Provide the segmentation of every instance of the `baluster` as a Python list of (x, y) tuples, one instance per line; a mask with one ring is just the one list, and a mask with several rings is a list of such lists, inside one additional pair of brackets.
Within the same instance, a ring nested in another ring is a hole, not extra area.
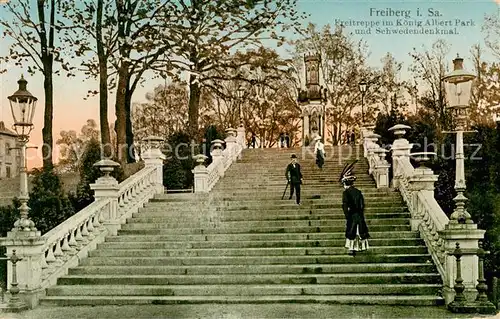
[(55, 245), (54, 256), (56, 257), (56, 261), (58, 264), (62, 264), (63, 262), (63, 260), (62, 259), (66, 257), (61, 248), (61, 239), (57, 241)]
[(88, 234), (88, 239), (91, 240), (95, 238), (95, 235), (93, 233), (94, 229), (92, 223), (92, 221), (93, 217), (91, 216), (85, 223)]
[(102, 217), (104, 213), (104, 210), (109, 209), (110, 204), (109, 202), (101, 208), (96, 214), (94, 220), (94, 226), (95, 228), (100, 230), (100, 231), (104, 230), (104, 226), (101, 223), (103, 219)]
[(80, 245), (76, 240), (76, 229), (73, 229), (70, 234), (70, 238), (68, 244), (71, 246), (69, 247), (73, 246), (76, 251), (80, 250), (81, 246)]
[(87, 227), (87, 223), (86, 221), (81, 225), (81, 229), (82, 241), (85, 245), (86, 244), (89, 242), (89, 237), (88, 239), (89, 233)]
[(69, 242), (70, 233), (68, 233), (64, 236), (63, 243), (63, 244), (61, 248), (64, 253), (65, 251), (67, 255), (74, 255), (75, 251), (75, 250), (70, 247)]
[(82, 247), (84, 243), (84, 239), (81, 232), (81, 225), (78, 225), (76, 228), (75, 239), (78, 244), (79, 247)]
[(55, 245), (51, 244), (47, 252), (46, 262), (48, 263), (49, 267), (52, 266), (52, 262), (53, 264), (56, 260), (53, 250), (54, 246)]
[(41, 259), (41, 267), (42, 269), (46, 269), (50, 267), (49, 266), (46, 261), (46, 252), (45, 250), (42, 254)]

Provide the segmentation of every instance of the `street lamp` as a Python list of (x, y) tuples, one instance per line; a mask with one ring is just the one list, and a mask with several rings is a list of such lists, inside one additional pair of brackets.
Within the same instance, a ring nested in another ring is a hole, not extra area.
[(243, 126), (243, 118), (242, 109), (243, 99), (245, 95), (246, 91), (242, 86), (238, 87), (237, 91), (236, 91), (238, 99), (238, 103), (239, 111), (238, 109), (239, 115), (239, 125), (242, 126)]
[(465, 206), (467, 199), (463, 194), (466, 188), (464, 168), (464, 159), (463, 136), (465, 129), (468, 108), (471, 95), (472, 83), (476, 76), (463, 68), (463, 59), (458, 56), (453, 60), (454, 70), (442, 78), (445, 87), (446, 95), (448, 102), (448, 108), (453, 110), (455, 117), (456, 149), (456, 166), (455, 189), (458, 195), (453, 199), (456, 204), (455, 209), (450, 218), (450, 223), (461, 223), (472, 224), (473, 222), (469, 213), (466, 211)]
[(36, 228), (34, 222), (29, 219), (28, 214), (30, 209), (27, 204), (29, 199), (27, 179), (26, 150), (26, 145), (29, 140), (29, 136), (33, 128), (33, 120), (37, 99), (27, 89), (27, 82), (22, 75), (21, 78), (18, 82), (19, 88), (14, 94), (8, 97), (12, 114), (14, 121), (13, 127), (17, 134), (20, 145), (21, 154), (20, 169), (20, 195), (19, 199), (21, 203), (20, 209), (20, 217), (14, 224), (13, 232), (35, 232), (33, 233), (26, 233), (30, 235), (40, 235)]
[(364, 98), (367, 88), (367, 83), (363, 80), (359, 82), (359, 89), (361, 93), (361, 97), (362, 119), (362, 123), (364, 126), (365, 121), (364, 112)]

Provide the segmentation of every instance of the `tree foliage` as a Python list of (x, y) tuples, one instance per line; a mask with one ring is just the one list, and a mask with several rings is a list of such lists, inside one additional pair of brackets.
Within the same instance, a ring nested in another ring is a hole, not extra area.
[[(52, 130), (53, 118), (53, 76), (65, 72), (68, 77), (74, 76), (75, 67), (70, 62), (74, 56), (70, 50), (65, 50), (64, 44), (61, 40), (60, 33), (67, 28), (61, 14), (61, 7), (57, 0), (18, 0), (5, 3), (2, 7), (2, 18), (0, 24), (4, 30), (3, 36), (9, 44), (9, 52), (6, 56), (0, 57), (0, 62), (4, 62), (8, 65), (19, 66), (32, 75), (39, 72), (43, 74), (44, 82), (44, 111), (42, 135), (44, 146), (42, 150), (44, 168), (52, 168), (53, 164), (52, 158), (53, 140)], [(0, 69), (0, 73), (5, 73), (7, 69)], [(35, 15), (32, 8), (36, 8)]]
[(175, 57), (169, 61), (177, 71), (189, 73), (189, 131), (191, 136), (195, 136), (198, 132), (199, 107), (202, 88), (222, 79), (229, 79), (233, 76), (222, 73), (229, 67), (238, 69), (241, 65), (233, 60), (231, 53), (237, 49), (261, 44), (263, 40), (274, 41), (279, 45), (285, 43), (285, 38), (280, 32), (299, 28), (299, 20), (305, 16), (298, 13), (296, 0), (258, 0), (254, 1), (240, 0), (215, 2), (211, 1), (181, 1), (171, 2), (168, 9), (176, 23), (172, 23), (166, 31), (175, 44), (173, 51)]
[(61, 171), (77, 171), (79, 167), (81, 158), (87, 144), (91, 140), (97, 140), (99, 137), (99, 132), (95, 120), (89, 119), (86, 124), (82, 127), (79, 135), (73, 130), (60, 132), (60, 137), (56, 142), (56, 144), (61, 146), (59, 155), (58, 168)]

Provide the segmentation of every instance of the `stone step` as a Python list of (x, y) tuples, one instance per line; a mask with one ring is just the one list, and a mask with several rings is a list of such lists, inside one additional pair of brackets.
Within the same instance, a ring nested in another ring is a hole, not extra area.
[[(187, 215), (194, 214), (193, 216), (208, 216), (215, 213), (219, 216), (224, 213), (230, 214), (231, 212), (245, 211), (247, 215), (252, 216), (261, 212), (279, 214), (311, 214), (330, 212), (328, 213), (344, 214), (340, 204), (336, 203), (324, 203), (320, 202), (312, 204), (303, 201), (301, 205), (295, 204), (295, 199), (289, 200), (288, 199), (275, 203), (258, 205), (258, 203), (241, 203), (235, 202), (233, 204), (226, 202), (226, 205), (211, 205), (207, 207), (191, 206), (171, 207), (173, 206), (164, 207), (161, 205), (149, 205), (139, 210), (139, 214), (146, 214), (160, 212), (160, 216), (169, 216), (177, 214), (183, 214)], [(366, 203), (365, 214), (378, 213), (400, 213), (407, 212), (407, 208), (399, 204), (399, 207), (395, 202), (392, 207), (391, 205), (372, 206), (372, 203)]]
[(285, 284), (327, 284), (331, 285), (340, 284), (439, 284), (441, 280), (440, 274), (430, 273), (401, 273), (397, 274), (385, 273), (377, 273), (361, 274), (265, 274), (197, 275), (124, 275), (67, 275), (58, 279), (57, 284), (60, 285), (144, 285), (161, 286), (170, 285), (170, 286), (181, 285), (253, 285), (257, 284), (262, 285)]
[[(235, 248), (260, 248), (283, 247), (337, 247), (345, 245), (345, 239), (338, 239), (336, 240), (289, 240), (261, 241), (174, 241), (152, 242), (145, 241), (115, 242), (105, 242), (97, 245), (99, 249), (180, 249)], [(369, 239), (370, 246), (425, 246), (423, 239), (407, 238), (397, 238), (395, 239)]]
[[(158, 221), (163, 222), (174, 221), (172, 222), (185, 221), (191, 219), (203, 220), (236, 221), (249, 220), (247, 221), (270, 220), (345, 220), (345, 216), (341, 209), (317, 209), (309, 211), (283, 210), (228, 210), (218, 211), (214, 214), (213, 212), (203, 212), (201, 213), (195, 212), (173, 211), (158, 207), (153, 209), (143, 209), (138, 213), (133, 213), (132, 218), (127, 219), (127, 222), (131, 222), (136, 218), (145, 222), (151, 222)], [(367, 210), (365, 214), (366, 219), (408, 218), (410, 218), (410, 213), (405, 211), (388, 212), (386, 211), (382, 212)]]
[[(213, 219), (205, 218), (207, 219), (197, 218), (196, 220), (190, 219), (175, 221), (169, 220), (168, 218), (158, 219), (154, 222), (135, 219), (131, 219), (131, 223), (128, 225), (138, 225), (138, 227), (126, 228), (127, 229), (140, 229), (177, 228), (199, 228), (200, 226), (207, 227), (216, 227), (221, 229), (232, 228), (244, 228), (267, 227), (323, 227), (345, 225), (345, 220), (338, 219), (336, 220), (257, 220), (251, 221), (247, 220), (229, 221), (222, 221), (215, 217)], [(409, 225), (410, 223), (407, 218), (377, 219), (372, 219), (366, 218), (366, 223), (368, 226), (395, 225)]]
[(47, 296), (51, 296), (55, 295), (62, 296), (68, 295), (79, 296), (131, 296), (206, 296), (222, 295), (239, 296), (287, 295), (362, 295), (383, 294), (406, 295), (434, 295), (443, 286), (439, 284), (342, 284), (335, 285), (327, 284), (298, 284), (294, 285), (288, 284), (264, 285), (240, 285), (236, 284), (234, 285), (79, 285), (60, 285), (48, 288), (46, 289)]
[[(263, 221), (327, 221), (331, 223), (338, 222), (345, 222), (345, 217), (343, 213), (339, 212), (335, 214), (329, 213), (331, 210), (324, 210), (325, 214), (319, 214), (316, 210), (314, 214), (295, 214), (295, 211), (285, 215), (284, 212), (269, 211), (247, 212), (220, 212), (215, 215), (208, 214), (202, 215), (196, 213), (186, 214), (182, 212), (167, 212), (159, 210), (149, 215), (147, 211), (140, 213), (135, 213), (132, 218), (127, 218), (127, 223), (139, 222), (140, 223), (167, 223), (190, 222), (194, 219), (198, 221), (216, 222)], [(374, 221), (376, 220), (401, 219), (405, 219), (407, 222), (410, 215), (410, 212), (394, 213), (371, 213), (365, 214), (365, 219)]]
[[(89, 252), (89, 257), (130, 257), (134, 258), (145, 257), (207, 257), (211, 256), (215, 257), (238, 256), (308, 256), (319, 255), (323, 256), (328, 255), (346, 255), (346, 249), (341, 246), (339, 247), (305, 247), (252, 248), (205, 248), (177, 249), (173, 248), (165, 249), (122, 249), (124, 248), (109, 250), (97, 250)], [(428, 249), (424, 246), (370, 246), (370, 250), (363, 253), (368, 256), (374, 254), (425, 254)]]
[[(334, 233), (330, 232), (316, 233), (256, 233), (216, 234), (155, 234), (144, 234), (140, 235), (124, 234), (117, 236), (110, 236), (106, 237), (106, 242), (122, 242), (145, 241), (153, 242), (166, 241), (205, 241), (209, 242), (214, 241), (263, 241), (286, 240), (323, 240), (340, 239), (345, 240), (345, 230)], [(419, 239), (419, 232), (415, 231), (383, 232), (370, 231), (371, 240), (375, 239), (412, 238)]]
[(180, 304), (246, 304), (250, 303), (255, 304), (283, 303), (340, 304), (406, 306), (436, 306), (444, 304), (444, 299), (433, 294), (429, 295), (311, 295), (288, 295), (240, 296), (229, 296), (225, 295), (213, 296), (107, 296), (50, 296), (44, 297), (41, 302), (45, 305), (70, 306), (99, 305), (138, 305), (153, 304), (155, 305)]
[(333, 273), (337, 274), (370, 273), (406, 273), (410, 272), (415, 273), (436, 273), (436, 269), (433, 264), (425, 263), (401, 263), (355, 264), (351, 263), (349, 264), (325, 264), (321, 265), (315, 264), (278, 265), (266, 264), (262, 265), (258, 264), (246, 265), (215, 265), (161, 266), (136, 266), (132, 267), (128, 266), (81, 266), (69, 269), (69, 275), (91, 275), (95, 274), (108, 275), (210, 275), (217, 274), (221, 275), (238, 274), (323, 274)]
[(366, 254), (360, 253), (354, 257), (344, 254), (335, 255), (311, 255), (289, 256), (217, 256), (189, 257), (177, 257), (173, 256), (163, 257), (112, 257), (108, 256), (102, 257), (93, 257), (82, 260), (81, 265), (83, 266), (87, 265), (94, 266), (102, 265), (117, 266), (154, 266), (173, 265), (177, 266), (194, 265), (240, 265), (269, 264), (307, 264), (314, 263), (321, 264), (344, 263), (391, 263), (401, 262), (402, 263), (432, 263), (432, 257), (428, 254), (374, 254), (370, 253)]
[[(152, 235), (169, 234), (205, 234), (224, 233), (228, 234), (249, 233), (300, 233), (304, 232), (308, 233), (331, 232), (340, 232), (345, 231), (345, 225), (331, 226), (300, 226), (284, 227), (280, 226), (249, 227), (243, 227), (239, 228), (233, 227), (222, 227), (222, 225), (213, 225), (205, 227), (193, 228), (177, 228), (173, 229), (163, 225), (145, 224), (124, 224), (118, 234), (148, 234)], [(378, 232), (405, 231), (410, 231), (410, 225), (390, 225), (374, 225), (370, 226), (370, 231)]]

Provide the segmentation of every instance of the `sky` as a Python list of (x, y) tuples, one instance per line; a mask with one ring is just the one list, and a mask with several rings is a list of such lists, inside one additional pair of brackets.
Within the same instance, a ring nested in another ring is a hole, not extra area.
[[(381, 67), (381, 59), (389, 51), (396, 60), (403, 63), (402, 78), (407, 80), (411, 75), (406, 71), (411, 61), (409, 55), (413, 48), (429, 48), (437, 39), (445, 39), (451, 46), (449, 59), (450, 63), (458, 53), (465, 59), (464, 65), (468, 70), (472, 69), (469, 51), (471, 46), (478, 43), (484, 45), (484, 35), (481, 31), (484, 15), (496, 12), (500, 15), (500, 0), (448, 0), (432, 1), (396, 0), (392, 1), (374, 0), (298, 0), (298, 9), (310, 14), (310, 19), (303, 24), (311, 22), (319, 26), (329, 24), (334, 25), (340, 21), (348, 25), (347, 29), (355, 34), (354, 38), (366, 40), (370, 53), (368, 64), (374, 67)], [(97, 97), (84, 100), (87, 91), (98, 89), (98, 82), (81, 77), (69, 78), (61, 76), (54, 79), (54, 117), (53, 128), (54, 146), (61, 130), (74, 130), (78, 132), (88, 119), (94, 119), (98, 122), (99, 106)], [(8, 66), (8, 71), (0, 76), (0, 121), (4, 121), (9, 128), (13, 122), (7, 97), (17, 90), (17, 81), (23, 73), (28, 82), (28, 90), (39, 99), (34, 119), (35, 127), (29, 145), (42, 145), (43, 110), (44, 106), (43, 79), (41, 75), (29, 76), (26, 71), (26, 66)], [(133, 102), (144, 102), (146, 92), (151, 92), (156, 85), (163, 84), (164, 80), (148, 80), (145, 87), (139, 87), (132, 98)], [(41, 166), (41, 147), (37, 150), (28, 150), (28, 162), (30, 167)], [(114, 120), (114, 96), (110, 95), (109, 104), (109, 120), (111, 124)], [(10, 51), (3, 38), (0, 43), (0, 55), (4, 56)], [(416, 34), (412, 31), (423, 31), (417, 24), (427, 22), (431, 25), (424, 28), (428, 34)], [(437, 29), (431, 24), (442, 26), (436, 28), (441, 32), (450, 30), (459, 34), (429, 34)], [(0, 18), (5, 18), (4, 10), (0, 3)], [(485, 58), (492, 60), (492, 56), (486, 53)], [(57, 159), (58, 151), (56, 146), (54, 155)], [(5, 31), (0, 27), (0, 35)]]

